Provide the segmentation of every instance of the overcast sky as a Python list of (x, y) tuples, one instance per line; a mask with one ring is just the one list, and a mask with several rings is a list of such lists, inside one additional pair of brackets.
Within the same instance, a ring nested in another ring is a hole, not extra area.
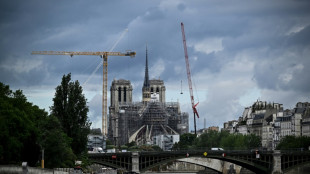
[[(141, 94), (144, 77), (145, 59), (145, 48), (148, 44), (149, 72), (150, 78), (163, 79), (166, 87), (166, 102), (179, 101), (183, 112), (188, 112), (190, 116), (190, 129), (193, 129), (192, 114), (188, 87), (180, 22), (184, 22), (195, 98), (200, 116), (198, 123), (198, 129), (203, 128), (204, 118), (208, 126), (222, 126), (225, 121), (236, 119), (241, 115), (245, 107), (252, 105), (255, 101), (260, 100), (270, 102), (282, 103), (285, 109), (293, 108), (297, 102), (310, 102), (310, 1), (254, 1), (250, 0), (218, 1), (197, 0), (189, 1), (183, 0), (149, 1), (141, 0), (103, 1), (95, 0), (89, 1), (75, 0), (69, 1), (15, 0), (15, 1), (0, 1), (0, 81), (15, 90), (21, 88), (30, 102), (48, 111), (55, 93), (55, 89), (60, 83), (61, 79), (64, 74), (72, 73), (72, 80), (77, 80), (82, 84), (87, 80), (100, 62), (100, 57), (92, 56), (59, 56), (31, 55), (31, 51), (109, 51), (125, 30), (128, 30), (113, 51), (121, 51), (132, 50), (137, 52), (136, 57), (132, 59), (128, 57), (109, 57), (108, 66), (108, 86), (109, 90), (112, 79), (123, 79), (130, 80), (133, 86), (133, 101), (141, 101)], [(90, 109), (89, 115), (93, 127), (101, 127), (102, 66), (83, 87)]]

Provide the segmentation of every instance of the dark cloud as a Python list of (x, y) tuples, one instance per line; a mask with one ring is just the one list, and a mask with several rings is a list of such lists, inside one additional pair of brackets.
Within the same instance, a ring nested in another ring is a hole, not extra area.
[[(53, 89), (59, 84), (63, 74), (72, 73), (72, 77), (82, 83), (86, 81), (92, 72), (101, 61), (99, 57), (93, 56), (52, 56), (30, 55), (31, 51), (108, 51), (126, 28), (129, 30), (113, 51), (135, 50), (137, 54), (135, 58), (123, 57), (109, 57), (109, 86), (113, 78), (131, 80), (134, 87), (134, 96), (139, 99), (143, 82), (146, 44), (148, 44), (148, 50), (150, 73), (151, 78), (162, 78), (172, 91), (177, 89), (179, 94), (180, 79), (184, 82), (186, 91), (187, 80), (180, 23), (184, 21), (192, 76), (200, 90), (206, 91), (200, 104), (202, 116), (208, 118), (215, 117), (220, 119), (207, 121), (211, 125), (219, 125), (224, 121), (235, 119), (241, 112), (244, 106), (240, 104), (240, 99), (254, 89), (262, 99), (271, 100), (291, 106), (294, 102), (310, 100), (301, 96), (309, 96), (309, 54), (310, 13), (308, 1), (287, 1), (263, 3), (259, 1), (255, 2), (241, 1), (228, 2), (216, 1), (144, 1), (140, 0), (128, 1), (75, 1), (47, 1), (31, 0), (29, 1), (0, 1), (0, 8), (0, 64), (0, 81), (6, 83), (15, 88), (27, 89), (45, 86), (49, 89)], [(85, 92), (101, 92), (102, 76), (101, 67), (85, 87)], [(98, 121), (97, 116), (101, 114), (101, 109), (98, 105), (100, 95), (89, 95), (89, 104), (92, 115), (91, 119)], [(191, 113), (190, 107), (185, 107), (188, 98), (182, 102), (182, 110)], [(258, 99), (252, 97), (254, 101)]]

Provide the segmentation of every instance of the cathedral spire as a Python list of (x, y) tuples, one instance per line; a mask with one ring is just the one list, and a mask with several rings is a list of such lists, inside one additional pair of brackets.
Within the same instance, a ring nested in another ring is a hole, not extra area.
[(150, 87), (149, 77), (148, 68), (148, 58), (147, 45), (146, 46), (146, 59), (145, 72), (144, 83), (143, 87)]

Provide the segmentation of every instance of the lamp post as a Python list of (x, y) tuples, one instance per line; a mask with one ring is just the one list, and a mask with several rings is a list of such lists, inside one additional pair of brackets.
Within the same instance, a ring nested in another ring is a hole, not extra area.
[(42, 159), (41, 164), (43, 170), (44, 168), (44, 147), (42, 150)]

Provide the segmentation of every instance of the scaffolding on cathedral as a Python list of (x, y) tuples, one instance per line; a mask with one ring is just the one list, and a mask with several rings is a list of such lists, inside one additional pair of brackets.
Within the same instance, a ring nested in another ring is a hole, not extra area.
[(142, 102), (132, 102), (132, 91), (133, 89), (130, 81), (122, 79), (117, 80), (113, 80), (110, 90), (111, 100), (111, 104), (109, 108), (109, 126), (108, 137), (117, 147), (134, 141), (138, 144), (154, 144), (156, 137), (163, 135), (180, 135), (188, 132), (188, 113), (182, 113), (178, 102), (165, 102), (165, 93), (166, 89), (163, 80), (157, 79), (149, 80), (147, 49), (146, 52), (146, 56), (145, 75), (142, 90)]

